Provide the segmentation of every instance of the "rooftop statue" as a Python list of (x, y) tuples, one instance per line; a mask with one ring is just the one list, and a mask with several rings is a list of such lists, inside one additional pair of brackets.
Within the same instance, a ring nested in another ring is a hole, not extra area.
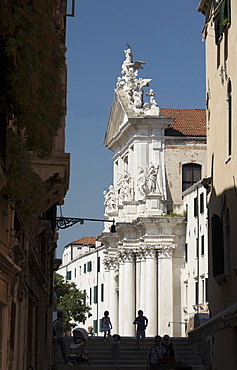
[(147, 63), (142, 61), (137, 61), (133, 62), (133, 57), (131, 48), (127, 43), (128, 49), (124, 50), (125, 55), (125, 59), (122, 65), (121, 71), (122, 77), (118, 77), (116, 88), (126, 90), (127, 96), (129, 102), (129, 106), (132, 107), (135, 112), (139, 114), (152, 115), (160, 115), (160, 111), (157, 103), (155, 99), (155, 94), (154, 90), (150, 89), (150, 92), (145, 96), (150, 96), (150, 103), (145, 103), (143, 98), (144, 92), (143, 88), (149, 86), (151, 79), (137, 78), (138, 74), (138, 70), (144, 68), (143, 65)]

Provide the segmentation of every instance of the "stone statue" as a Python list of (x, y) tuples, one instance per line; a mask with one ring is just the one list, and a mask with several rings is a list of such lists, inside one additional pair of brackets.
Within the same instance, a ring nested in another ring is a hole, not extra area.
[(156, 193), (157, 191), (157, 177), (159, 166), (155, 167), (153, 163), (151, 163), (148, 174), (148, 187), (149, 193)]
[(158, 105), (155, 99), (155, 93), (153, 89), (150, 89), (150, 92), (145, 94), (147, 95), (145, 96), (150, 96), (150, 100), (151, 108), (156, 107), (158, 107)]
[(143, 199), (146, 197), (147, 193), (147, 178), (145, 174), (143, 169), (140, 166), (139, 168), (139, 172), (137, 184), (138, 188), (138, 190)]
[(109, 190), (108, 192), (104, 191), (103, 193), (105, 198), (104, 204), (106, 208), (105, 211), (106, 215), (108, 213), (115, 212), (116, 210), (116, 200), (114, 186), (112, 185), (110, 185)]
[(121, 201), (127, 200), (131, 200), (131, 177), (130, 175), (126, 170), (123, 175), (121, 174), (118, 175), (118, 183), (117, 181), (118, 189), (118, 196)]

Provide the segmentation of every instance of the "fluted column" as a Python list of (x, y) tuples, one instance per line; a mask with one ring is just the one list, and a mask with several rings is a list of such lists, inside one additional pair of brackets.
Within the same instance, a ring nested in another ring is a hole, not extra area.
[(134, 262), (134, 255), (132, 250), (127, 250), (126, 248), (125, 252), (124, 265), (124, 295), (123, 293), (124, 299), (124, 313), (125, 311), (123, 322), (124, 320), (124, 326), (122, 335), (133, 336), (135, 335), (135, 327), (133, 323), (135, 316), (135, 285)]
[(146, 333), (147, 336), (155, 336), (157, 333), (157, 276), (157, 262), (156, 255), (157, 253), (154, 247), (146, 247), (146, 285), (145, 296), (144, 298), (146, 303), (145, 312), (144, 310), (145, 315), (148, 319), (148, 325)]
[(173, 300), (173, 274), (172, 270), (173, 256), (174, 246), (170, 245), (171, 246), (161, 246), (158, 250), (158, 334), (163, 335), (166, 333), (173, 337), (173, 326), (168, 327), (168, 323), (173, 321), (173, 306), (175, 303)]

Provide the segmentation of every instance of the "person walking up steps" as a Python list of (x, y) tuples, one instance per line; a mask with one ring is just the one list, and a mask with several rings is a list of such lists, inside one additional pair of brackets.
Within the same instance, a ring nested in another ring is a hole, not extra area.
[(140, 339), (140, 337), (143, 343), (143, 349), (145, 352), (145, 331), (148, 324), (148, 318), (143, 315), (143, 311), (139, 309), (138, 314), (138, 318), (137, 316), (133, 323), (135, 325), (137, 325), (136, 337), (136, 341), (137, 345), (136, 351), (139, 350)]
[(165, 347), (161, 344), (161, 337), (158, 335), (156, 335), (155, 338), (155, 344), (149, 350), (147, 354), (147, 370), (163, 370), (165, 367), (166, 359), (166, 355), (167, 355)]
[(110, 320), (109, 313), (110, 312), (106, 311), (104, 313), (104, 317), (102, 318), (102, 322), (101, 326), (102, 330), (104, 333), (104, 340), (106, 343), (106, 332), (108, 335), (108, 339), (110, 336), (110, 332), (112, 328), (112, 325)]

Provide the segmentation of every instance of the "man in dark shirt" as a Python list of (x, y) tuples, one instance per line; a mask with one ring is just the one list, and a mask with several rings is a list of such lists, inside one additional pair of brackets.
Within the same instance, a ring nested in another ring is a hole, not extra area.
[(136, 350), (139, 350), (139, 347), (140, 337), (143, 342), (143, 348), (145, 352), (145, 330), (148, 324), (148, 318), (143, 315), (143, 311), (141, 310), (139, 310), (138, 313), (138, 318), (137, 316), (133, 323), (135, 325), (137, 325), (136, 338), (137, 346)]

